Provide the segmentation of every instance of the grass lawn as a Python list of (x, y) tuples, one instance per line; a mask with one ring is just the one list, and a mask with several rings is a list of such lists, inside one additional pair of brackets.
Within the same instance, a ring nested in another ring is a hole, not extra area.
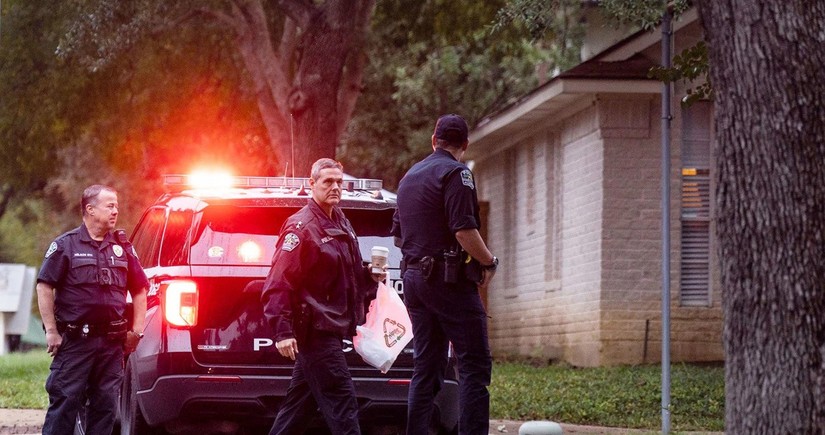
[(48, 405), (48, 397), (44, 387), (45, 381), (48, 374), (51, 358), (43, 348), (23, 353), (11, 353), (0, 356), (0, 408), (31, 409), (45, 409)]
[[(491, 389), (491, 418), (513, 420), (550, 420), (564, 423), (657, 430), (661, 429), (661, 367), (654, 365), (580, 369), (560, 365), (546, 366), (535, 366), (525, 363), (495, 361)], [(724, 431), (724, 369), (720, 366), (701, 366), (674, 364), (671, 371), (671, 428), (676, 431)], [(46, 409), (48, 402), (44, 385), (51, 359), (43, 348), (24, 353), (14, 353), (0, 356), (0, 408), (25, 408)]]
[[(517, 420), (536, 420), (545, 419), (564, 423), (659, 430), (661, 426), (661, 367), (657, 365), (610, 367), (580, 369), (557, 365), (536, 367), (525, 363), (495, 362), (491, 387), (491, 414), (494, 418)], [(671, 366), (671, 428), (680, 431), (724, 431), (724, 370), (722, 366), (703, 366), (676, 364)]]

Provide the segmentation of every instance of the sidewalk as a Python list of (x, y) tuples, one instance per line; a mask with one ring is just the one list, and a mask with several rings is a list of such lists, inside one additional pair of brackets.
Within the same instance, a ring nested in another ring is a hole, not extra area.
[[(19, 409), (0, 409), (0, 435), (13, 434), (40, 434), (45, 414), (45, 410)], [(575, 425), (561, 423), (564, 434), (588, 435), (638, 435), (657, 434), (657, 431), (589, 426)], [(490, 434), (497, 435), (505, 434), (512, 435), (517, 435), (523, 422), (506, 420), (490, 420)], [(703, 435), (721, 435), (723, 432), (680, 432), (680, 434)]]
[(0, 435), (11, 434), (40, 434), (45, 414), (45, 410), (19, 409), (0, 409)]

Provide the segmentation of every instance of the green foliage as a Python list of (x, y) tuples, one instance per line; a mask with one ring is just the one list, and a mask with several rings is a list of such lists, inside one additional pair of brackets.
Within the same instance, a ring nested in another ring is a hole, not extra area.
[(553, 64), (561, 70), (566, 70), (581, 61), (579, 52), (584, 34), (584, 28), (581, 23), (583, 15), (582, 1), (578, 0), (509, 0), (497, 14), (497, 19), (493, 28), (497, 33), (508, 26), (525, 26), (533, 40), (540, 43), (544, 46), (548, 47)]
[(0, 38), (0, 137), (0, 184), (3, 196), (0, 200), (0, 216), (5, 210), (6, 200), (19, 200), (43, 188), (55, 171), (54, 164), (58, 150), (67, 143), (83, 111), (74, 110), (82, 105), (80, 91), (85, 84), (83, 75), (77, 75), (72, 65), (59, 62), (53, 54), (64, 22), (65, 1), (52, 1), (32, 2), (20, 0), (3, 1), (2, 34)]
[(710, 80), (709, 73), (708, 50), (706, 45), (702, 40), (695, 45), (684, 50), (673, 58), (672, 63), (672, 67), (666, 68), (660, 66), (652, 68), (649, 72), (649, 76), (667, 83), (675, 82), (681, 80), (687, 83), (690, 83), (698, 79), (702, 80), (698, 86), (692, 88), (688, 88), (686, 95), (682, 100), (682, 105), (687, 106), (696, 101), (702, 100), (713, 99), (713, 91)]
[[(238, 69), (232, 37), (213, 26), (193, 27), (181, 26), (173, 31), (151, 33), (149, 38), (137, 39), (135, 25), (154, 25), (146, 14), (159, 12), (139, 2), (96, 2), (100, 16), (80, 15), (107, 28), (125, 23), (133, 25), (110, 41), (100, 40), (107, 32), (96, 33), (90, 42), (77, 32), (85, 28), (74, 21), (80, 9), (92, 3), (55, 1), (45, 2), (3, 1), (3, 26), (0, 38), (0, 108), (0, 200), (0, 254), (6, 261), (39, 262), (48, 241), (80, 222), (76, 206), (82, 188), (94, 183), (108, 184), (118, 189), (121, 206), (119, 226), (130, 229), (145, 206), (162, 192), (161, 173), (186, 172), (197, 166), (213, 166), (230, 161), (229, 171), (252, 174), (270, 173), (269, 147), (251, 88)], [(100, 43), (99, 57), (78, 54), (83, 45), (93, 42)], [(36, 207), (40, 212), (25, 220), (16, 215)], [(161, 2), (160, 8), (180, 7), (180, 2)], [(14, 214), (4, 218), (5, 209)]]
[(666, 4), (672, 8), (671, 10), (674, 15), (678, 15), (687, 10), (690, 6), (690, 0), (675, 0), (671, 1), (655, 0), (601, 0), (598, 5), (603, 8), (607, 15), (612, 17), (621, 23), (630, 23), (645, 29), (651, 29), (660, 23), (664, 14)]
[[(661, 425), (661, 366), (631, 366), (577, 369), (563, 366), (545, 366), (537, 367), (520, 363), (497, 362), (494, 366), (491, 388), (491, 415), (498, 419), (525, 420), (545, 419), (574, 424), (650, 429), (655, 429)], [(685, 365), (673, 365), (671, 377), (671, 412), (673, 428), (677, 430), (700, 430), (721, 431), (724, 427), (724, 369), (720, 367), (704, 367)]]
[(533, 43), (525, 30), (514, 27), (491, 32), (497, 11), (503, 5), (503, 1), (462, 3), (439, 0), (416, 2), (393, 0), (379, 2), (374, 16), (369, 50), (370, 61), (364, 76), (364, 90), (337, 153), (348, 173), (385, 179), (387, 187), (392, 188), (413, 162), (431, 152), (430, 138), (436, 117), (444, 113), (460, 113), (472, 125), (484, 116), (511, 102), (538, 84), (535, 72), (538, 64), (551, 62), (548, 51)]
[(64, 231), (79, 225), (79, 213), (73, 221), (69, 221), (65, 214), (54, 212), (43, 199), (30, 198), (15, 205), (0, 218), (0, 262), (17, 263), (22, 263), (32, 266), (39, 267), (48, 246), (51, 241)]
[(48, 396), (44, 389), (45, 381), (48, 374), (51, 358), (45, 350), (40, 349), (24, 353), (12, 353), (0, 356), (0, 408), (23, 409), (45, 409), (48, 405)]

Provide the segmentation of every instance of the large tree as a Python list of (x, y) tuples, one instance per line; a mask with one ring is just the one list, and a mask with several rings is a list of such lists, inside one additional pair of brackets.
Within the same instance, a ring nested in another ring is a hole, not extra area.
[(369, 40), (369, 59), (364, 78), (365, 88), (338, 152), (348, 171), (358, 175), (382, 178), (388, 187), (393, 188), (412, 163), (431, 152), (430, 141), (434, 120), (440, 114), (457, 111), (472, 125), (481, 118), (534, 88), (537, 82), (536, 65), (549, 64), (555, 66), (546, 49), (533, 42), (525, 28), (513, 25), (493, 30), (496, 13), (506, 0), (463, 2), (432, 0), (411, 2), (407, 0), (383, 0), (377, 4)]
[(361, 88), (361, 80), (366, 59), (363, 49), (375, 0), (338, 0), (318, 1), (296, 0), (195, 0), (168, 2), (163, 0), (142, 0), (126, 2), (115, 0), (96, 0), (80, 4), (75, 24), (67, 34), (59, 50), (61, 54), (82, 59), (91, 70), (105, 69), (125, 53), (146, 40), (180, 32), (186, 28), (202, 28), (214, 34), (216, 26), (232, 39), (237, 55), (248, 79), (267, 133), (275, 166), (294, 165), (296, 175), (306, 173), (311, 162), (320, 157), (333, 156), (339, 137), (351, 115)]
[(69, 109), (78, 104), (79, 91), (84, 85), (84, 77), (69, 65), (59, 63), (53, 53), (60, 34), (55, 30), (64, 26), (61, 13), (66, 8), (60, 0), (38, 3), (18, 0), (4, 0), (2, 4), (2, 33), (0, 37), (0, 218), (15, 199), (25, 198), (43, 189), (55, 171), (53, 165), (58, 152), (72, 131), (77, 112)]
[(715, 122), (717, 173), (717, 217), (722, 275), (726, 369), (726, 431), (734, 434), (753, 433), (787, 434), (820, 433), (825, 427), (825, 38), (825, 1), (752, 0), (747, 2), (700, 0), (698, 6), (709, 48), (710, 72), (715, 94)]

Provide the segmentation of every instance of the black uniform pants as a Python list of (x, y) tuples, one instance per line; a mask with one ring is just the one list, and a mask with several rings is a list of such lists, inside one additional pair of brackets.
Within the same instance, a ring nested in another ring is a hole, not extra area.
[(324, 331), (310, 330), (304, 342), (298, 342), (298, 353), (293, 371), (291, 382), (269, 434), (303, 434), (310, 421), (316, 414), (316, 408), (320, 410), (332, 434), (342, 434), (355, 435), (360, 434), (358, 419), (358, 407), (354, 387), (342, 348), (342, 339), (333, 334)]
[(491, 382), (492, 359), (488, 341), (486, 312), (475, 284), (467, 282), (452, 285), (444, 284), (437, 275), (427, 282), (419, 269), (408, 269), (404, 276), (405, 303), (411, 318), (414, 336), (414, 370), (409, 393), (407, 427), (406, 435), (427, 434), (433, 411), (434, 398), (442, 385), (447, 364), (448, 346), (451, 341), (458, 360), (459, 380), (459, 434), (489, 434), (489, 393), (487, 388)]
[(46, 381), (45, 387), (49, 395), (49, 407), (46, 415), (42, 433), (48, 435), (60, 435), (73, 433), (76, 416), (88, 398), (89, 404), (87, 411), (87, 435), (111, 434), (116, 414), (117, 400), (123, 372), (123, 341), (114, 341), (104, 337), (74, 337), (64, 334), (62, 343), (50, 366), (50, 373)]

